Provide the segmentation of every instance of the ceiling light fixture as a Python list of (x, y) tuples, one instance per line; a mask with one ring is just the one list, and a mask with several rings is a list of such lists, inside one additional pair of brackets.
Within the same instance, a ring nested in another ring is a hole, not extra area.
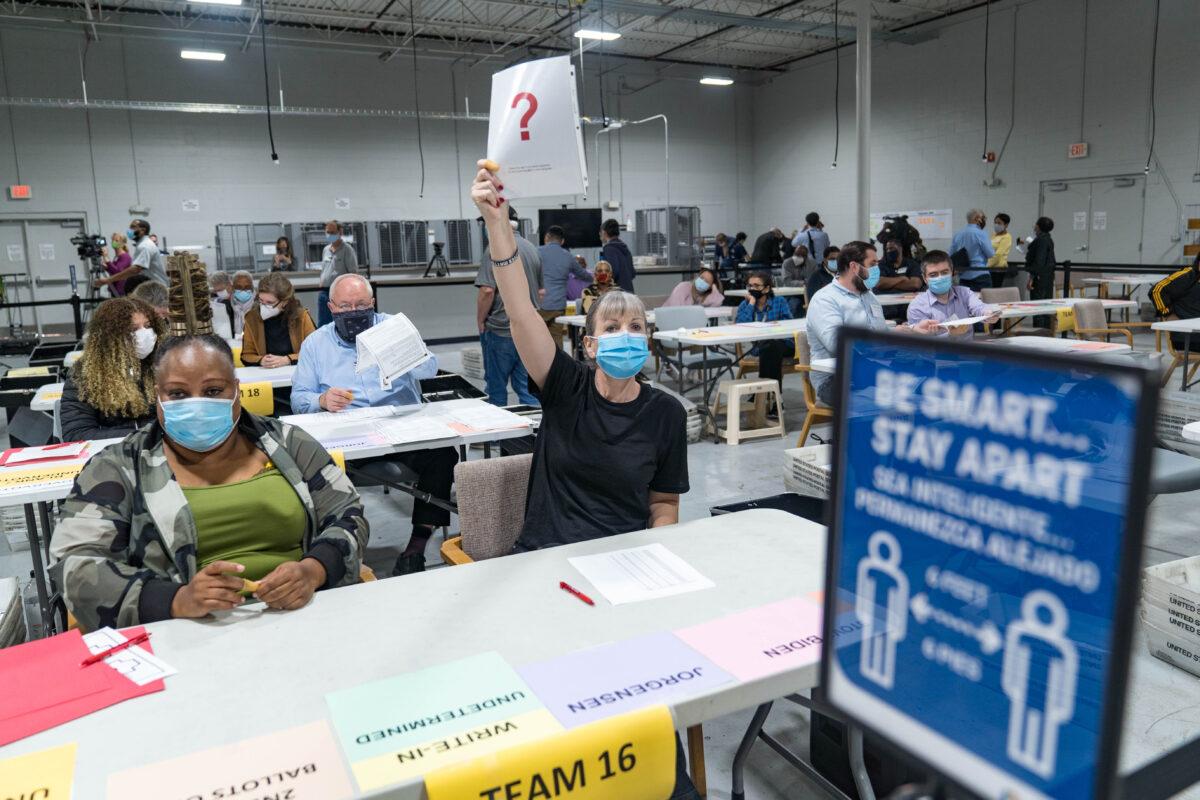
[(242, 5), (242, 0), (189, 0), (189, 2), (203, 4), (214, 4), (221, 5), (238, 6)]
[(699, 82), (703, 85), (714, 86), (728, 86), (733, 84), (735, 80), (721, 77), (702, 77)]
[(185, 49), (180, 51), (180, 57), (184, 59), (194, 60), (215, 61), (220, 62), (225, 60), (226, 54), (220, 51), (196, 50), (191, 50)]
[(582, 29), (574, 33), (575, 37), (581, 39), (607, 41), (612, 41), (621, 38), (621, 33), (614, 31), (601, 31)]

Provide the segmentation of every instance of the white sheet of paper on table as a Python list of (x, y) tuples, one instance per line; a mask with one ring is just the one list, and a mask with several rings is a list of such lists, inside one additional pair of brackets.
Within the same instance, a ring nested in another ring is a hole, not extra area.
[[(136, 645), (115, 653), (102, 662), (115, 670), (140, 687), (152, 682), (177, 674), (177, 670), (143, 648)], [(83, 636), (83, 640), (93, 655), (128, 641), (126, 637), (114, 629), (106, 627)]]
[(714, 587), (714, 583), (660, 543), (592, 555), (569, 558), (568, 562), (574, 567), (613, 605), (617, 605), (667, 597)]
[(396, 378), (414, 369), (432, 357), (416, 328), (404, 313), (398, 313), (357, 335), (356, 341), (357, 357), (356, 373), (360, 374), (374, 367), (378, 367), (381, 388), (388, 389)]
[(938, 324), (944, 328), (956, 327), (966, 325), (973, 325), (984, 321), (989, 318), (986, 314), (985, 316), (980, 316), (957, 319), (949, 319)]
[(393, 445), (400, 445), (414, 442), (456, 438), (457, 434), (442, 421), (426, 416), (408, 416), (381, 420), (376, 423), (377, 430)]
[(77, 457), (87, 450), (89, 443), (85, 441), (59, 445), (27, 447), (23, 448), (9, 456), (4, 465), (11, 466), (44, 459), (63, 459)]
[(528, 427), (530, 423), (525, 418), (519, 417), (511, 412), (486, 404), (464, 407), (452, 407), (447, 410), (444, 416), (447, 421), (459, 423), (475, 431), (480, 432)]

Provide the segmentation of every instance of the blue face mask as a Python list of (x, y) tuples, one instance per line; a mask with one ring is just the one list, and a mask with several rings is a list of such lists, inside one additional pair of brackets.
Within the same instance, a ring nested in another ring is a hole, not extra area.
[(694, 285), (697, 291), (701, 293), (707, 292), (711, 287), (708, 281), (707, 281), (702, 278), (698, 277), (694, 279)]
[(950, 291), (952, 287), (952, 275), (941, 275), (929, 279), (928, 284), (930, 291), (936, 295), (943, 295)]
[(129, 240), (133, 240), (136, 241), (138, 237), (136, 232), (132, 229), (127, 229), (126, 234)]
[(227, 439), (233, 430), (235, 423), (232, 414), (233, 400), (218, 398), (188, 398), (174, 401), (160, 401), (164, 428), (167, 436), (178, 445), (195, 452), (207, 452), (213, 450)]
[(618, 379), (628, 379), (639, 373), (647, 360), (649, 353), (646, 336), (627, 332), (619, 332), (599, 336), (596, 360), (600, 368), (610, 377)]
[(326, 233), (325, 237), (327, 242), (331, 244), (331, 243), (335, 242), (340, 238), (338, 234), (332, 233)]
[(868, 291), (873, 290), (875, 286), (879, 283), (880, 277), (880, 268), (877, 266), (873, 266), (869, 268), (868, 275), (864, 282), (864, 283)]
[(248, 303), (253, 297), (253, 290), (235, 290), (232, 295), (236, 303), (243, 304)]
[(836, 274), (837, 270), (837, 259), (831, 259), (826, 262), (826, 267), (827, 271), (831, 274)]

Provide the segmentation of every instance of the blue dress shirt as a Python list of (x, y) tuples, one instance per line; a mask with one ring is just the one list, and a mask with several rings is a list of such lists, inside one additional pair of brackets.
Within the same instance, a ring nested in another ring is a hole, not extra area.
[[(313, 413), (321, 411), (319, 396), (331, 387), (350, 389), (355, 396), (348, 408), (390, 405), (412, 405), (421, 403), (420, 379), (433, 378), (439, 369), (436, 356), (394, 380), (390, 389), (381, 389), (378, 367), (373, 367), (360, 374), (355, 373), (356, 347), (345, 342), (336, 332), (334, 322), (319, 328), (303, 342), (292, 381), (291, 404), (294, 413)], [(378, 324), (389, 318), (388, 314), (376, 313), (374, 324)]]
[[(835, 280), (810, 298), (808, 306), (806, 328), (812, 360), (836, 357), (837, 333), (844, 325), (882, 330), (887, 328), (881, 304), (872, 291), (856, 293), (847, 289)], [(834, 376), (825, 373), (812, 372), (809, 377), (815, 387), (819, 387)]]
[(986, 267), (987, 263), (995, 254), (989, 234), (974, 224), (968, 224), (954, 235), (950, 250), (951, 255), (961, 249), (965, 249), (969, 259), (970, 269), (961, 271), (960, 279), (972, 280), (982, 275), (990, 274)]

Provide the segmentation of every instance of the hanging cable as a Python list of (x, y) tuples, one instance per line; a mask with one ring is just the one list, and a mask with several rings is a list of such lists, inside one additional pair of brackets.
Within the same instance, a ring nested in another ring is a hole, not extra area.
[(1010, 46), (1011, 63), (1010, 108), (1010, 123), (993, 167), (991, 177), (991, 187), (997, 186), (997, 171), (1005, 153), (1015, 125), (1015, 93), (1017, 61), (1018, 20), (1020, 5), (1013, 8), (1013, 31), (1012, 42)]
[(273, 137), (273, 129), (271, 113), (271, 103), (269, 81), (269, 73), (267, 56), (265, 0), (259, 0), (260, 11), (259, 16), (259, 22), (262, 50), (264, 77), (264, 89), (267, 121), (268, 133), (271, 151), (272, 163), (279, 164), (279, 159)]
[(417, 60), (415, 13), (415, 0), (410, 0), (410, 23), (412, 27), (411, 36), (412, 72), (414, 96), (414, 109), (416, 113), (417, 129), (417, 137), (420, 165), (421, 177), (418, 198), (423, 198), (425, 183), (425, 161), (423, 151), (422, 129), (419, 102), (419, 88), (417, 74)]
[[(600, 63), (598, 71), (598, 82), (600, 97), (601, 118), (602, 126), (606, 129), (609, 125), (608, 118), (606, 113), (604, 91), (604, 39), (602, 35), (600, 41)], [(600, 28), (601, 34), (604, 34), (604, 1), (600, 0)]]
[[(88, 139), (91, 174), (93, 182), (93, 191), (97, 222), (99, 225), (103, 219), (99, 199), (93, 131), (91, 121), (90, 110), (85, 107), (85, 126)], [(87, 59), (92, 39), (85, 33), (84, 45), (80, 57), (81, 85), (84, 103), (87, 104), (87, 79), (86, 74)]]
[[(21, 180), (20, 165), (15, 130), (14, 111), (11, 105), (8, 110), (8, 118), (10, 130), (10, 141), (12, 146), (15, 172), (17, 184), (22, 184)], [(0, 71), (3, 75), (3, 81), (5, 96), (10, 98), (11, 94), (9, 86), (7, 65), (2, 44), (2, 38), (0, 38)]]
[(835, 124), (835, 147), (831, 169), (836, 169), (840, 142), (840, 110), (839, 106), (840, 86), (840, 47), (838, 22), (839, 18), (839, 0), (834, 0), (834, 22), (835, 44), (834, 48), (835, 64), (835, 85), (834, 100)]
[(1159, 35), (1159, 16), (1161, 0), (1155, 0), (1155, 10), (1151, 56), (1150, 97), (1150, 134), (1148, 155), (1144, 169), (1144, 174), (1148, 174), (1154, 154), (1154, 148), (1156, 136), (1156, 106), (1155, 102), (1157, 59), (1157, 51)]
[(1082, 55), (1081, 68), (1081, 97), (1079, 131), (1078, 141), (1084, 142), (1084, 131), (1086, 99), (1087, 58), (1088, 38), (1088, 25), (1090, 0), (1084, 0), (1083, 17)]
[(988, 62), (990, 31), (990, 4), (991, 0), (987, 0), (985, 7), (985, 36), (983, 58), (983, 79), (984, 83), (983, 106), (983, 148), (982, 161), (987, 162), (988, 158), (988, 147), (987, 143), (988, 133), (988, 91), (989, 87)]

